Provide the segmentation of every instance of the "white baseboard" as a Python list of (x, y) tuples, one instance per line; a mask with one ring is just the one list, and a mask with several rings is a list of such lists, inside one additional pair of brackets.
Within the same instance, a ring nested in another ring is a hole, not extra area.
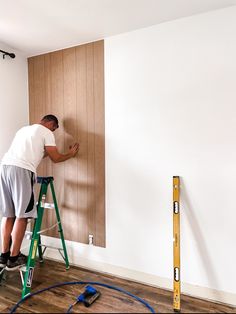
[[(77, 255), (75, 256), (69, 252), (68, 252), (70, 264), (76, 266), (81, 267), (88, 270), (100, 272), (106, 274), (113, 275), (120, 278), (126, 279), (156, 287), (165, 289), (172, 290), (173, 282), (169, 279), (146, 273), (129, 269), (106, 263), (96, 261), (81, 257)], [(186, 295), (220, 303), (223, 303), (232, 306), (236, 306), (236, 294), (231, 293), (208, 288), (194, 285), (182, 282), (181, 285), (181, 292)], [(62, 261), (60, 254), (56, 251), (52, 249), (48, 248), (45, 253), (45, 257), (53, 260)], [(55, 241), (51, 238), (47, 238), (50, 239), (50, 246), (57, 242), (57, 240)]]

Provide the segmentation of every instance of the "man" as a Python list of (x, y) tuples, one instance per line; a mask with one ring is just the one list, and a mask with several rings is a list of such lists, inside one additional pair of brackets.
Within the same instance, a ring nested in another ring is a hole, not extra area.
[(2, 252), (0, 258), (0, 267), (5, 267), (9, 271), (16, 270), (27, 263), (27, 257), (20, 252), (21, 245), (25, 234), (28, 218), (37, 218), (37, 211), (34, 200), (33, 187), (35, 180), (36, 170), (43, 157), (48, 156), (55, 163), (65, 161), (70, 158), (75, 157), (79, 148), (79, 144), (75, 143), (66, 154), (59, 153), (57, 149), (53, 132), (59, 127), (57, 118), (53, 115), (47, 115), (37, 124), (23, 127), (17, 132), (13, 141), (8, 151), (2, 159), (0, 175), (0, 208), (3, 214), (1, 229)]

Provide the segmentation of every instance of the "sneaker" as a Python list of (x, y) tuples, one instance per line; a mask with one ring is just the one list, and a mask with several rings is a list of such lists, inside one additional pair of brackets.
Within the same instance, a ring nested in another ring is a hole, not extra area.
[(16, 261), (14, 262), (12, 262), (9, 258), (6, 265), (6, 270), (9, 271), (13, 271), (17, 270), (28, 263), (27, 262), (28, 257), (24, 255), (21, 253), (20, 253)]
[(0, 258), (0, 268), (2, 268), (6, 267), (8, 259), (9, 258), (1, 255)]

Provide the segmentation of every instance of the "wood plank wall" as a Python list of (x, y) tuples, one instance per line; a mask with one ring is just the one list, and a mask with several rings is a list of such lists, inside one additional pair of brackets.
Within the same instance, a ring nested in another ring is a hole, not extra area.
[[(56, 141), (59, 151), (66, 152), (69, 146), (77, 140), (80, 144), (80, 148), (78, 156), (63, 163), (53, 164), (47, 157), (38, 168), (38, 175), (54, 176), (54, 182), (56, 194), (59, 205), (66, 240), (88, 243), (89, 234), (94, 235), (94, 245), (105, 247), (105, 166), (104, 119), (104, 41), (96, 42), (37, 56), (28, 58), (30, 123), (36, 123), (46, 114), (53, 114), (58, 117), (60, 127), (55, 132)], [(43, 228), (48, 227), (56, 222), (54, 213), (49, 211), (45, 214)], [(56, 230), (50, 230), (46, 234), (54, 237), (58, 235)]]

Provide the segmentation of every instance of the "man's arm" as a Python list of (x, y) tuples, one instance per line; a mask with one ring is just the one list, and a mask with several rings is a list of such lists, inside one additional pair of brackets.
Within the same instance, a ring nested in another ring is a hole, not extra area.
[(56, 163), (65, 161), (75, 156), (77, 153), (79, 149), (79, 145), (80, 144), (76, 143), (71, 147), (70, 147), (69, 151), (67, 154), (63, 154), (59, 153), (57, 147), (55, 146), (45, 146), (45, 151), (46, 153), (53, 162)]

